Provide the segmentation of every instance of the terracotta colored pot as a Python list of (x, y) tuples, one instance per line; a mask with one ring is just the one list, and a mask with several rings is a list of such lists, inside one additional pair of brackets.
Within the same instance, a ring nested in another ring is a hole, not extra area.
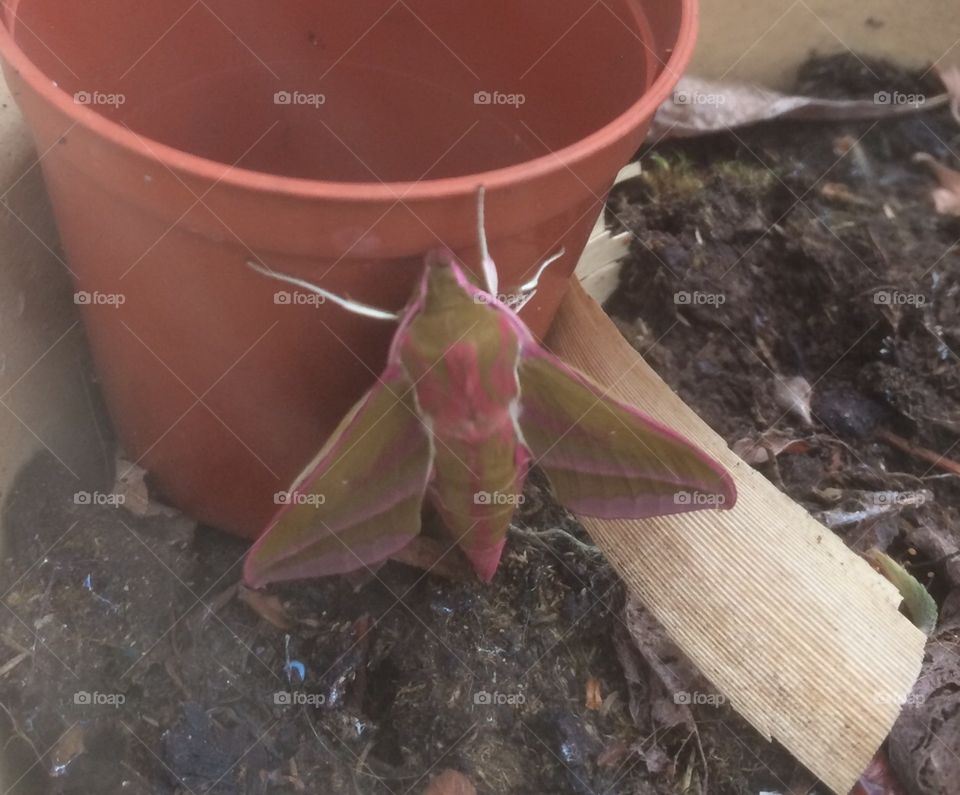
[(639, 147), (656, 106), (668, 95), (690, 55), (695, 35), (696, 0), (522, 0), (452, 4), (447, 0), (274, 0), (168, 0), (131, 6), (128, 0), (7, 0), (0, 42), (6, 77), (32, 129), (108, 404), (129, 453), (148, 468), (169, 500), (206, 522), (246, 536), (255, 536), (275, 509), (273, 494), (284, 489), (382, 367), (392, 327), (335, 308), (283, 302), (290, 294), (243, 266), (251, 257), (366, 302), (389, 307), (403, 306), (427, 250), (444, 244), (476, 266), (475, 190), (487, 186), (487, 229), (506, 292), (561, 245), (568, 255), (549, 270), (525, 318), (537, 334), (545, 332), (615, 174)]

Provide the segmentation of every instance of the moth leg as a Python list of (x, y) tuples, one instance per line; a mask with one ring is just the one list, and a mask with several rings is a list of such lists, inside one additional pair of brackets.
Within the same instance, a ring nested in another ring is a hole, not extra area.
[(499, 279), (496, 267), (489, 253), (485, 229), (485, 186), (479, 185), (477, 194), (478, 240), (485, 285), (488, 293), (492, 296), (497, 296)]
[(308, 281), (274, 271), (265, 266), (253, 261), (247, 261), (248, 267), (267, 277), (299, 287), (322, 297), (355, 314), (380, 320), (396, 321), (400, 319), (400, 314), (368, 305), (336, 294), (326, 290)]
[(517, 295), (508, 304), (515, 312), (519, 312), (536, 294), (540, 279), (546, 268), (563, 257), (565, 253), (565, 249), (561, 248), (557, 253), (551, 256), (539, 266), (533, 278), (519, 287), (517, 291)]

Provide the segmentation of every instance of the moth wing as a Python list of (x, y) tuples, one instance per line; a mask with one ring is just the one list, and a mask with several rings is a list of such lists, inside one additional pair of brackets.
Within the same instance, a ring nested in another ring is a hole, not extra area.
[(737, 490), (725, 469), (683, 438), (637, 410), (608, 397), (598, 386), (541, 348), (526, 351), (519, 367), (520, 398), (519, 427), (536, 463), (545, 471), (561, 503), (575, 512), (597, 518), (643, 518), (713, 507), (733, 507)]
[(322, 576), (348, 572), (380, 562), (404, 547), (420, 532), (422, 503), (432, 467), (432, 450), (429, 435), (416, 410), (412, 388), (405, 376), (389, 373), (356, 404), (298, 480), (289, 498), (248, 553), (244, 568), (244, 580), (255, 589), (275, 581)]

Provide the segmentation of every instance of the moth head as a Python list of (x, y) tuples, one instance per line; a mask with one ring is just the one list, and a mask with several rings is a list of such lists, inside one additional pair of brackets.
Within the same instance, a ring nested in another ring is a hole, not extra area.
[(441, 250), (429, 253), (426, 260), (427, 267), (424, 274), (423, 291), (427, 307), (439, 308), (469, 297), (468, 292), (471, 282), (463, 267), (450, 250)]

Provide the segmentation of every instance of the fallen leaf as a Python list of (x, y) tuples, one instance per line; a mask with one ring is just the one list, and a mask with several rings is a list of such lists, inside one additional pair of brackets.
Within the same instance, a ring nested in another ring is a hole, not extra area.
[(806, 442), (775, 429), (771, 429), (756, 436), (745, 437), (735, 442), (732, 446), (732, 451), (746, 462), (753, 465), (767, 463), (771, 457), (771, 453), (774, 458), (785, 453), (789, 454), (807, 452), (811, 446)]
[(145, 479), (148, 472), (137, 464), (126, 459), (122, 453), (118, 452), (115, 461), (115, 470), (116, 474), (112, 494), (120, 498), (120, 505), (135, 516), (161, 516), (174, 517), (183, 515), (176, 509), (151, 499)]
[(938, 614), (936, 603), (922, 584), (902, 566), (882, 551), (873, 548), (865, 556), (891, 582), (895, 585), (903, 598), (904, 606), (912, 622), (927, 635), (931, 635), (936, 627)]
[(793, 414), (800, 419), (807, 425), (812, 425), (812, 420), (810, 403), (812, 395), (812, 388), (808, 381), (800, 375), (783, 379), (777, 378), (774, 390), (774, 399), (781, 408)]
[(116, 458), (116, 478), (112, 493), (122, 498), (122, 504), (125, 509), (137, 516), (145, 516), (149, 509), (150, 502), (148, 489), (145, 482), (146, 470), (118, 454)]
[(825, 182), (820, 186), (819, 191), (824, 198), (842, 203), (863, 206), (868, 206), (872, 204), (869, 200), (852, 192), (848, 186), (842, 183), (830, 182)]
[(916, 153), (913, 158), (914, 162), (921, 163), (927, 166), (934, 174), (940, 183), (940, 187), (934, 189), (931, 194), (937, 212), (944, 215), (960, 216), (960, 172), (945, 166), (930, 155), (925, 153)]
[(650, 140), (692, 137), (744, 126), (774, 119), (820, 120), (875, 119), (889, 118), (933, 109), (951, 102), (948, 93), (932, 97), (921, 103), (906, 104), (878, 101), (874, 99), (838, 100), (789, 95), (750, 83), (713, 81), (690, 76), (682, 77), (672, 95), (658, 110), (648, 136)]
[(291, 630), (295, 624), (277, 596), (254, 590), (240, 584), (238, 588), (238, 597), (263, 619), (279, 629), (284, 630)]
[(671, 728), (680, 725), (692, 731), (696, 724), (686, 694), (699, 689), (702, 679), (689, 661), (685, 658), (654, 617), (635, 599), (631, 597), (624, 608), (624, 622), (628, 631), (614, 636), (616, 652), (628, 683), (630, 713), (636, 725), (643, 731)]
[(848, 795), (905, 795), (905, 791), (901, 786), (894, 773), (885, 752), (881, 749), (876, 754), (851, 791)]
[(936, 72), (947, 90), (949, 97), (949, 103), (951, 112), (955, 120), (960, 124), (960, 66), (956, 65), (952, 65), (945, 68), (937, 67)]
[(630, 753), (630, 749), (627, 743), (623, 739), (613, 740), (611, 745), (604, 749), (597, 757), (597, 766), (601, 768), (614, 768), (619, 767)]
[(469, 779), (463, 774), (450, 768), (443, 771), (431, 780), (423, 795), (476, 795), (476, 789)]
[(588, 676), (586, 687), (585, 708), (591, 710), (599, 710), (603, 704), (603, 700), (601, 690), (600, 681), (592, 676)]
[(451, 549), (449, 543), (439, 541), (421, 534), (415, 537), (399, 551), (391, 555), (390, 559), (447, 579), (459, 582), (471, 582), (476, 578), (466, 558), (456, 545)]
[(50, 775), (56, 777), (65, 775), (71, 762), (86, 751), (85, 740), (85, 731), (83, 726), (77, 722), (59, 740), (51, 753), (51, 766)]

